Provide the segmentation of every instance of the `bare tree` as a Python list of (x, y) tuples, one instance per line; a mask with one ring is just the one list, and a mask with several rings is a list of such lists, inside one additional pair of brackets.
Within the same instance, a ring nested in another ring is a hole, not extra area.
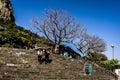
[(54, 42), (55, 43), (61, 44), (61, 42), (70, 42), (74, 43), (83, 54), (96, 53), (105, 51), (105, 45), (104, 41), (97, 36), (92, 36), (86, 33), (88, 32), (84, 31), (86, 30), (82, 28), (80, 23), (75, 20), (75, 17), (69, 15), (69, 13), (63, 10), (55, 9), (46, 9), (45, 11), (45, 15), (42, 16), (44, 17), (38, 18), (33, 18), (32, 21), (35, 27), (48, 39)]
[(106, 45), (103, 39), (101, 39), (97, 36), (94, 35), (92, 36), (86, 33), (82, 33), (84, 34), (80, 36), (79, 39), (78, 43), (74, 43), (78, 48), (81, 52), (81, 54), (82, 52), (84, 56), (85, 54), (85, 56), (90, 54), (91, 53), (100, 53), (105, 51), (106, 47)]
[(74, 40), (78, 35), (79, 33), (80, 35), (81, 31), (83, 31), (79, 22), (77, 23), (75, 19), (75, 17), (69, 15), (66, 11), (57, 9), (46, 9), (45, 11), (45, 15), (43, 17), (39, 18), (33, 18), (32, 21), (35, 27), (42, 33), (43, 33), (46, 38), (54, 42), (55, 43), (61, 44), (59, 43), (64, 42), (68, 41), (66, 42), (70, 41), (69, 42)]

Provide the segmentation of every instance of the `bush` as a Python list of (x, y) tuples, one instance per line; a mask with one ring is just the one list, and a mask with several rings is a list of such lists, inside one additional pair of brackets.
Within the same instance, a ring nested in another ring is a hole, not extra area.
[(4, 43), (6, 44), (2, 45), (2, 47), (8, 47), (13, 48), (14, 46), (8, 43)]
[(113, 60), (108, 60), (104, 61), (104, 67), (109, 70), (112, 70), (113, 72), (113, 68), (114, 69), (116, 64), (118, 64), (119, 60), (115, 59), (111, 59)]
[[(40, 41), (41, 40), (46, 42), (48, 42), (44, 40), (47, 40), (43, 37), (41, 37), (36, 34), (35, 34), (29, 30), (27, 30), (22, 27), (18, 26), (14, 23), (10, 21), (5, 22), (1, 20), (0, 21), (0, 27), (1, 25), (4, 29), (5, 27), (5, 30), (0, 32), (0, 48), (1, 46), (4, 47), (19, 48), (25, 48), (23, 47), (32, 48), (36, 45), (34, 44), (38, 44)], [(46, 43), (45, 45), (47, 45)]]

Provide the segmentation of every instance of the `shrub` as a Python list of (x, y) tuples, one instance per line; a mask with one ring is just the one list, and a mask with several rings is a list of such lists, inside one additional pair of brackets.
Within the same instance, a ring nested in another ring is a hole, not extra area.
[(112, 70), (113, 72), (113, 68), (114, 69), (116, 64), (118, 64), (119, 60), (115, 59), (111, 59), (113, 60), (108, 60), (104, 61), (104, 67), (109, 70)]

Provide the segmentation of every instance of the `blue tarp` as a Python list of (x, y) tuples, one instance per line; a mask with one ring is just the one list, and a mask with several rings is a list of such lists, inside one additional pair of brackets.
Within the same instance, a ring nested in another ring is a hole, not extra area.
[(71, 48), (71, 49), (81, 56), (82, 56), (82, 54), (76, 47), (76, 46), (70, 43), (61, 43), (67, 47)]

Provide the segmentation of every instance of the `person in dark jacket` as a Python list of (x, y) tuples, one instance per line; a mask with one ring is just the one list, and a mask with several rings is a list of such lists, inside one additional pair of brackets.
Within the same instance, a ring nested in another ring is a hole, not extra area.
[(49, 61), (49, 56), (50, 54), (45, 50), (47, 49), (44, 49), (45, 59), (45, 63), (46, 65)]

